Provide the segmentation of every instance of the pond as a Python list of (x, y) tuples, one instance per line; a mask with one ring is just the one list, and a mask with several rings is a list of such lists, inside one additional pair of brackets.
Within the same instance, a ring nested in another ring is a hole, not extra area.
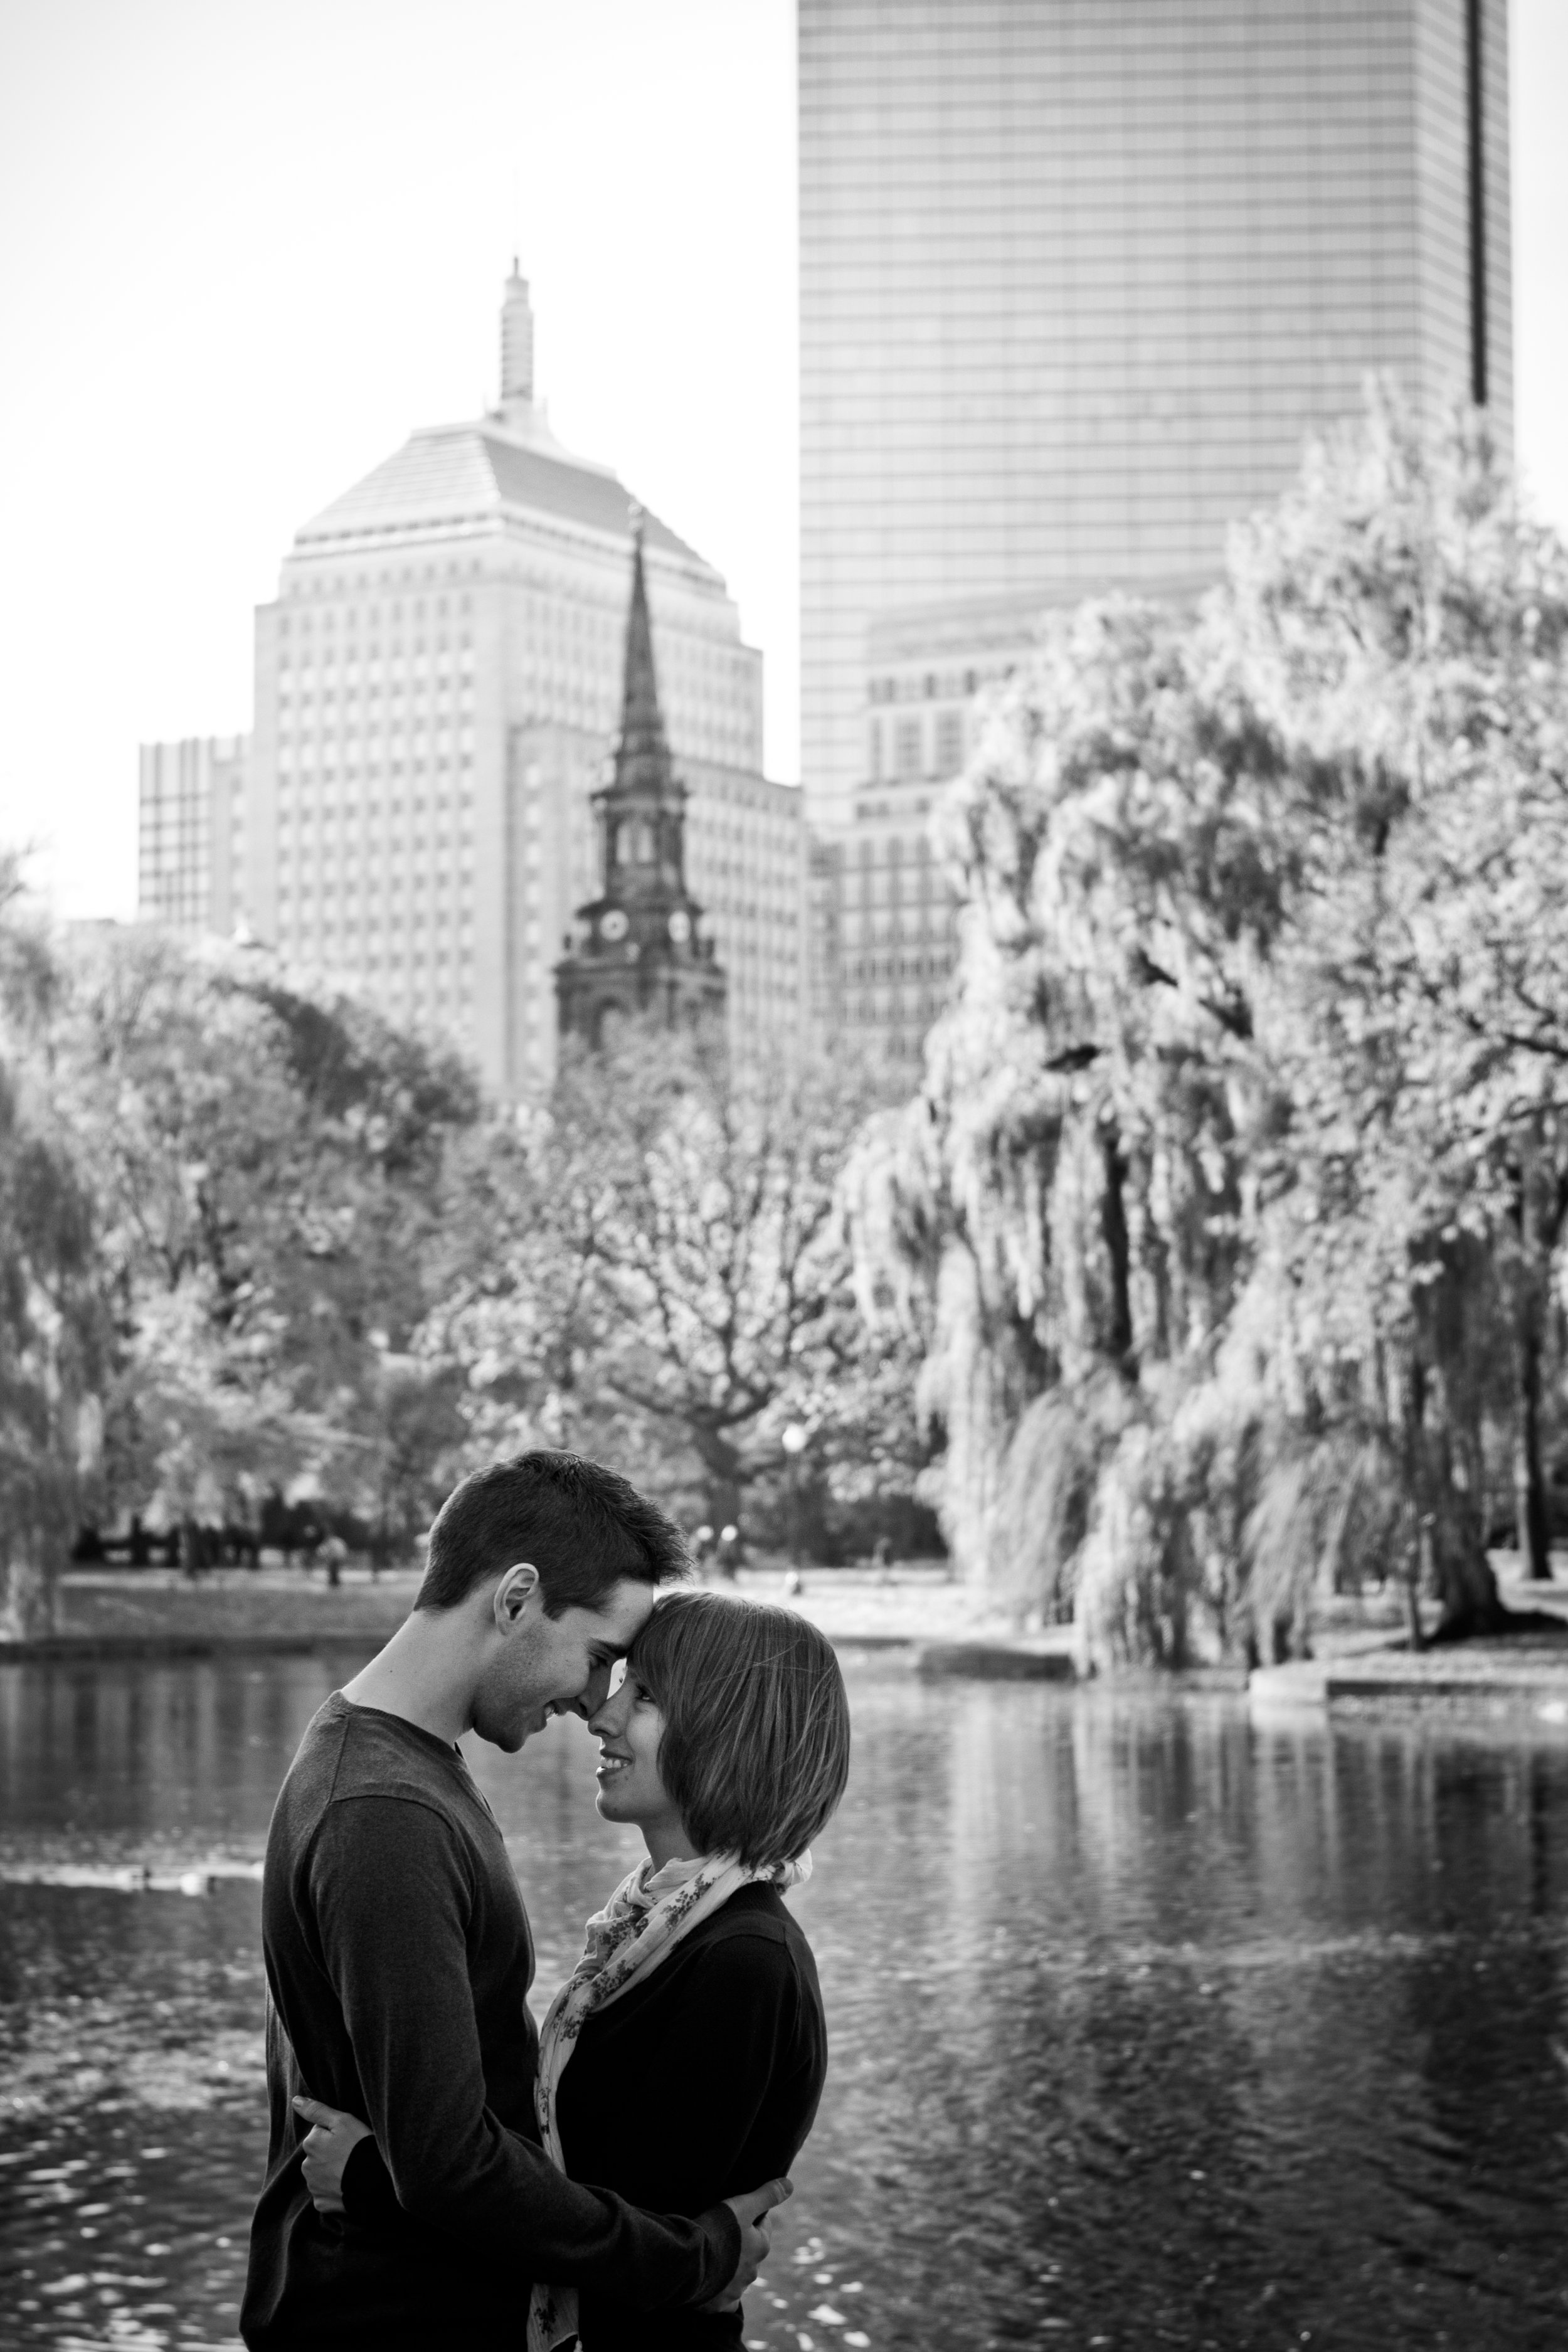
[[(1506, 1737), (1428, 1725), (1255, 1724), (1237, 1698), (918, 1682), (904, 1664), (847, 1654), (858, 1748), (850, 1793), (795, 1904), (818, 1954), (834, 2043), (828, 2093), (745, 2333), (771, 2352), (958, 2352), (1004, 2345), (1376, 2352), (1568, 2344), (1568, 1741), (1547, 1727)], [(250, 2200), (261, 2163), (259, 1891), (248, 1875), (177, 1877), (259, 1858), (275, 1786), (313, 1708), (359, 1658), (0, 1668), (0, 2333), (7, 2348), (232, 2346)], [(511, 1760), (475, 1751), (531, 1905), (546, 1993), (576, 1955), (576, 1927), (637, 1849), (594, 1814), (588, 1735), (568, 1722)], [(58, 1883), (61, 1867), (170, 1871), (169, 1892)]]

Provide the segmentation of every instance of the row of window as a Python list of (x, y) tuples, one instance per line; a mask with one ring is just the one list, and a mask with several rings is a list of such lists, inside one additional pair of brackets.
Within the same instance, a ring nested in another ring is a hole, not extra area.
[[(383, 814), (383, 802), (372, 798), (362, 804), (357, 797), (339, 797), (334, 788), (322, 789), (321, 777), (298, 779), (286, 775), (279, 781), (279, 805), (281, 813), (296, 806), (304, 816), (315, 810), (330, 819), (336, 813), (349, 819), (362, 813), (372, 819)], [(417, 815), (432, 810), (439, 815), (455, 808), (464, 814), (464, 828), (474, 804), (473, 792), (466, 786), (456, 791), (437, 790), (427, 794), (420, 789), (411, 793), (406, 802), (400, 796), (390, 797), (384, 803), (385, 813), (394, 818), (406, 811)]]
[(910, 837), (895, 834), (880, 837), (869, 834), (858, 837), (856, 846), (856, 863), (863, 870), (884, 861), (892, 868), (900, 866), (907, 856), (919, 866), (926, 868), (932, 861), (932, 851), (929, 835), (923, 832)]
[[(293, 917), (280, 910), (279, 918), (279, 936), (285, 945), (300, 945), (314, 935), (314, 929), (306, 914)], [(466, 965), (473, 962), (473, 948), (468, 943), (447, 945), (431, 943), (427, 959), (432, 965)], [(330, 937), (321, 943), (330, 946), (333, 941), (353, 940), (360, 929), (353, 918), (331, 921)], [(423, 944), (416, 943), (402, 947), (398, 961), (423, 966), (427, 955)], [(374, 969), (374, 958), (377, 950), (374, 924), (366, 924), (366, 963)]]
[(854, 910), (906, 906), (921, 908), (950, 904), (949, 886), (942, 875), (931, 869), (918, 869), (907, 878), (898, 868), (887, 872), (868, 871), (846, 877), (843, 892), (847, 915)]
[[(395, 722), (402, 714), (396, 707), (406, 698), (410, 711), (417, 713), (458, 711), (472, 717), (473, 693), (470, 684), (455, 687), (450, 681), (414, 679), (406, 683), (394, 679), (384, 688), (390, 709), (384, 714), (367, 710), (366, 722), (374, 725), (381, 717)], [(315, 688), (302, 686), (297, 695), (289, 686), (280, 688), (279, 701), (280, 719), (286, 724), (291, 716), (306, 717), (307, 708), (316, 723), (331, 725), (337, 718), (338, 688), (333, 684), (321, 687), (318, 699)], [(342, 724), (353, 725), (359, 716), (352, 707), (360, 699), (361, 686), (352, 679), (342, 686)], [(363, 684), (363, 692), (366, 703), (379, 701), (384, 690), (381, 683), (374, 679)]]
[[(340, 880), (330, 873), (295, 874), (289, 864), (281, 860), (277, 887), (279, 901), (341, 898), (347, 906), (362, 896), (368, 904), (384, 895), (381, 879), (372, 875), (362, 882), (350, 876)], [(418, 874), (405, 883), (401, 877), (388, 877), (384, 886), (389, 919), (400, 917), (404, 909), (395, 902), (406, 898), (410, 908), (406, 919), (416, 922), (425, 919), (420, 908), (427, 903), (433, 909), (431, 920), (447, 920), (446, 897), (458, 895), (471, 883), (471, 874), (461, 878)], [(467, 923), (471, 918), (466, 907), (452, 918)]]
[[(869, 680), (867, 698), (873, 705), (921, 699), (970, 698), (979, 689), (983, 673), (973, 667), (959, 672), (927, 672), (920, 676), (886, 676)], [(1010, 667), (1005, 674), (1011, 675)]]
[[(307, 608), (280, 611), (278, 624), (279, 635), (287, 638), (292, 633), (309, 638), (318, 627), (318, 617)], [(378, 606), (361, 607), (349, 604), (342, 612), (342, 625), (351, 631), (362, 621), (366, 627), (380, 626), (383, 617)], [(470, 598), (465, 593), (458, 598), (437, 597), (429, 600), (429, 617), (441, 622), (448, 618), (448, 601), (458, 617), (470, 612)], [(416, 624), (426, 619), (426, 602), (422, 597), (409, 600), (406, 617)], [(388, 625), (398, 625), (405, 619), (404, 602), (396, 599), (388, 604), (385, 618)], [(337, 615), (331, 606), (319, 615), (319, 630), (325, 635), (332, 632)], [(311, 583), (318, 593), (342, 588), (346, 583), (322, 581)], [(296, 593), (302, 583), (289, 583)]]
[[(360, 885), (352, 878), (344, 878), (341, 887), (331, 875), (296, 880), (289, 876), (279, 876), (277, 892), (280, 905), (295, 902), (302, 904), (316, 898), (350, 905), (360, 894)], [(466, 906), (449, 910), (435, 895), (429, 899), (429, 921), (444, 926), (448, 920), (467, 928), (472, 921), (471, 910)], [(388, 920), (402, 919), (418, 926), (427, 919), (422, 903), (416, 903), (406, 910), (388, 906)], [(367, 900), (381, 896), (380, 884), (373, 877), (364, 882), (363, 894)], [(387, 898), (399, 896), (403, 885), (395, 880), (387, 884)], [(444, 891), (448, 877), (437, 877), (437, 888)], [(411, 885), (410, 896), (416, 896), (420, 884)], [(367, 908), (367, 916), (374, 918), (374, 909)]]
[(850, 1024), (874, 1027), (901, 1024), (915, 1021), (930, 1023), (945, 1008), (941, 995), (927, 990), (885, 1003), (870, 997), (846, 1001), (846, 1018)]
[[(385, 848), (473, 848), (472, 821), (465, 816), (454, 822), (446, 808), (426, 816), (424, 801), (412, 804), (405, 819), (400, 803), (389, 803), (384, 823), (394, 829), (384, 835), (380, 833), (381, 803), (366, 803), (362, 813), (359, 803), (321, 807), (301, 798), (298, 805), (280, 806), (276, 820), (280, 840), (297, 829), (301, 837), (313, 835), (329, 846), (334, 842), (369, 855)], [(421, 828), (409, 834), (403, 830), (405, 824)], [(427, 822), (439, 830), (425, 831)]]
[[(293, 656), (286, 646), (279, 650), (278, 667), (280, 690), (287, 691), (294, 680), (304, 686), (359, 680), (361, 674), (380, 677), (383, 649), (378, 640), (363, 646), (301, 647)], [(388, 677), (449, 675), (455, 666), (467, 677), (474, 667), (471, 640), (465, 635), (452, 645), (444, 635), (433, 641), (428, 653), (424, 639), (414, 639), (406, 648), (400, 640), (390, 640), (384, 651)]]
[(455, 714), (440, 708), (433, 713), (388, 714), (384, 723), (369, 717), (362, 731), (351, 721), (339, 732), (333, 730), (331, 720), (313, 728), (306, 717), (296, 730), (288, 712), (280, 715), (279, 740), (280, 764), (296, 750), (303, 759), (350, 757), (362, 751), (369, 756), (398, 751), (418, 760), (437, 750), (449, 756), (456, 748), (466, 752), (470, 765), (474, 740), (471, 725), (454, 726), (455, 717), (471, 718), (471, 713)]
[(383, 759), (368, 757), (362, 763), (357, 758), (345, 757), (340, 764), (330, 742), (323, 746), (323, 756), (318, 765), (313, 743), (298, 748), (286, 744), (280, 747), (279, 760), (280, 790), (286, 791), (297, 773), (302, 784), (315, 779), (329, 784), (336, 780), (341, 767), (342, 778), (353, 782), (362, 774), (368, 780), (433, 771), (466, 770), (474, 766), (472, 751), (430, 752), (426, 748), (405, 740), (402, 748), (406, 756)]
[(859, 959), (846, 967), (846, 977), (851, 981), (870, 982), (945, 977), (952, 972), (953, 960), (951, 954), (935, 953), (900, 957)]
[(964, 712), (960, 709), (942, 709), (936, 715), (934, 727), (927, 728), (922, 716), (900, 717), (889, 723), (875, 718), (868, 725), (868, 771), (872, 782), (889, 777), (900, 781), (948, 778), (958, 773), (963, 764), (965, 742)]

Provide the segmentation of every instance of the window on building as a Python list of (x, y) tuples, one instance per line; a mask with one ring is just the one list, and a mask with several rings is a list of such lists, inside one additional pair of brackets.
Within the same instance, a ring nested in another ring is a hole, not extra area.
[(895, 773), (900, 781), (917, 778), (921, 771), (921, 727), (918, 718), (900, 719), (895, 727)]
[(963, 730), (962, 710), (947, 709), (939, 713), (936, 730), (936, 772), (944, 778), (955, 775), (962, 767), (963, 759)]

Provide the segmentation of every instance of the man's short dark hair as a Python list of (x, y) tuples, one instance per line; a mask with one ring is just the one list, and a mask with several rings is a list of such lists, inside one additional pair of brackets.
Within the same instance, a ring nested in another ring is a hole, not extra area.
[(545, 1614), (558, 1618), (567, 1608), (602, 1609), (616, 1583), (626, 1578), (656, 1586), (690, 1572), (683, 1535), (667, 1515), (621, 1476), (595, 1462), (568, 1454), (537, 1449), (474, 1472), (447, 1496), (430, 1530), (426, 1569), (415, 1602), (416, 1610), (449, 1609), (461, 1603), (476, 1587), (522, 1561), (538, 1569)]
[(736, 1853), (746, 1865), (759, 1868), (795, 1859), (821, 1831), (843, 1795), (849, 1765), (850, 1721), (843, 1678), (831, 1645), (817, 1627), (786, 1608), (709, 1591), (686, 1591), (661, 1597), (630, 1647), (628, 1664), (665, 1717), (658, 1760), (660, 1777), (699, 1853)]

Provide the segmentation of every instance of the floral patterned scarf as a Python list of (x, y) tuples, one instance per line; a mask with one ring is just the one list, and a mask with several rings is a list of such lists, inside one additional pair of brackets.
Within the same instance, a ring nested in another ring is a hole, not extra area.
[[(808, 1852), (791, 1863), (753, 1870), (732, 1854), (674, 1860), (657, 1871), (648, 1858), (621, 1881), (604, 1909), (588, 1919), (584, 1957), (551, 2004), (541, 2032), (534, 2101), (543, 2145), (554, 2165), (564, 2170), (556, 2112), (558, 2085), (586, 2019), (650, 1976), (679, 1941), (745, 1885), (762, 1882), (786, 1888), (810, 1877), (812, 1864)], [(577, 2292), (562, 2284), (535, 2284), (530, 2299), (527, 2352), (551, 2352), (577, 2335)]]

